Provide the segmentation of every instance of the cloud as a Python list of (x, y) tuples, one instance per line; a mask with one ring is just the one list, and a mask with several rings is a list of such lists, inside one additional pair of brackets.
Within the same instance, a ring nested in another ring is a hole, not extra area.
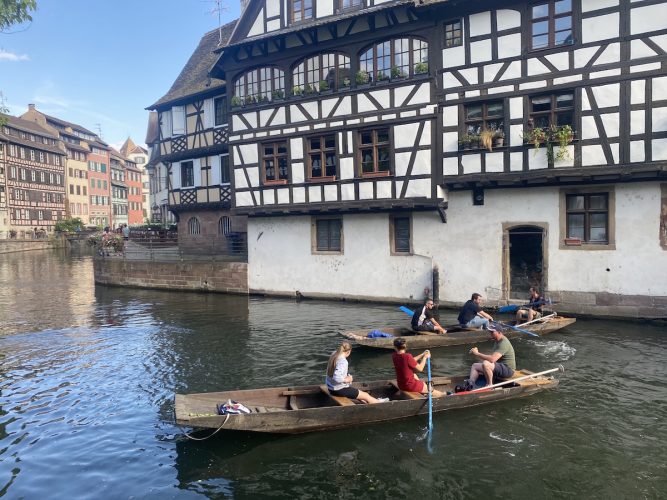
[(0, 61), (8, 61), (13, 62), (24, 61), (28, 61), (29, 57), (24, 54), (20, 55), (0, 49)]

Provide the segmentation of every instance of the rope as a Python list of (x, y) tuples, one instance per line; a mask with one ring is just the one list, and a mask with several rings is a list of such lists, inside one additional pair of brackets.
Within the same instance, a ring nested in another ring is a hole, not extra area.
[(184, 435), (191, 440), (196, 441), (203, 441), (208, 439), (212, 437), (220, 431), (223, 427), (227, 421), (230, 415), (231, 414), (226, 414), (226, 416), (224, 420), (220, 426), (208, 436), (202, 438), (198, 438), (191, 435), (184, 431), (183, 432)]

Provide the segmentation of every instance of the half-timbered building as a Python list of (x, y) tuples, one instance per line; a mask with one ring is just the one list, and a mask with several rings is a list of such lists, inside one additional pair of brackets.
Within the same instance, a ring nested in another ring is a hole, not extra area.
[[(224, 79), (210, 77), (209, 72), (217, 57), (215, 49), (226, 42), (235, 26), (234, 22), (206, 34), (167, 94), (149, 108), (157, 112), (157, 137), (150, 140), (152, 152), (148, 168), (152, 176), (152, 190), (160, 201), (159, 193), (163, 190), (168, 194), (168, 209), (176, 218), (178, 224), (179, 246), (184, 253), (225, 253), (245, 250), (246, 217), (231, 214), (232, 201), (231, 174), (227, 142), (228, 134), (228, 104)], [(164, 221), (164, 217), (160, 212), (160, 219)]]
[[(417, 299), (437, 288), (442, 303), (458, 304), (477, 291), (494, 300), (523, 297), (529, 285), (541, 286), (571, 311), (652, 316), (667, 306), (667, 285), (655, 277), (667, 272), (667, 21), (665, 0), (539, 0), (535, 1), (379, 0), (248, 0), (228, 39), (219, 41), (209, 77), (227, 82), (227, 140), (233, 213), (248, 216), (249, 289), (254, 292), (396, 300)], [(170, 101), (170, 115), (161, 114), (166, 155), (177, 161), (180, 145), (191, 138), (182, 127), (199, 114), (193, 104), (182, 106)], [(172, 171), (174, 191), (193, 184), (182, 166)]]

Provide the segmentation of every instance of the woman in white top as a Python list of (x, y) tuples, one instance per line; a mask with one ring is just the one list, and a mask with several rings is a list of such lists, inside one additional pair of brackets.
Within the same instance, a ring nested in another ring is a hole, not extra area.
[(365, 392), (350, 386), (353, 379), (352, 375), (348, 375), (348, 365), (347, 358), (351, 353), (352, 348), (350, 343), (344, 341), (331, 355), (328, 363), (326, 380), (326, 384), (330, 394), (337, 396), (341, 396), (353, 399), (357, 399), (365, 403), (369, 403), (373, 404), (388, 401), (388, 398), (384, 398), (378, 399)]

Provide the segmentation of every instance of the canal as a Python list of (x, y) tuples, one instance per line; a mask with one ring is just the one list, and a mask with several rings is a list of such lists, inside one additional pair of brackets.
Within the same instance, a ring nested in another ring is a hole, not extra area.
[[(221, 433), (206, 442), (190, 442), (173, 423), (173, 393), (321, 383), (329, 354), (340, 341), (338, 330), (407, 323), (407, 317), (394, 306), (305, 300), (301, 301), (98, 287), (93, 284), (92, 258), (48, 251), (0, 255), (0, 497), (13, 498), (347, 498), (664, 498), (667, 494), (667, 336), (665, 325), (603, 320), (580, 320), (565, 331), (540, 339), (514, 340), (518, 365), (536, 371), (565, 365), (558, 389), (525, 399), (435, 415), (432, 454), (422, 439), (427, 419), (418, 418), (339, 431), (282, 437)], [(394, 378), (390, 353), (355, 350), (348, 361), (356, 380)], [(433, 371), (440, 376), (465, 373), (471, 360), (466, 347), (433, 350)], [(442, 311), (444, 323), (453, 322), (456, 311)]]

